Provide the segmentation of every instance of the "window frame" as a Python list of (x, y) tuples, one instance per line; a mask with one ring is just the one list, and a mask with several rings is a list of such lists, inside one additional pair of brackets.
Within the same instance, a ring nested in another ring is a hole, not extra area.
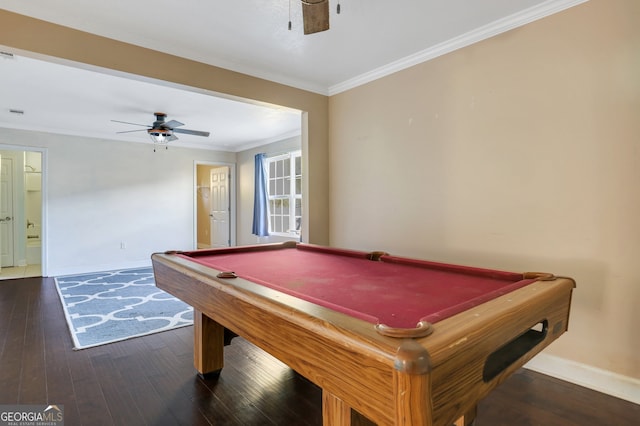
[[(300, 238), (302, 230), (301, 222), (302, 218), (302, 155), (301, 150), (294, 150), (279, 154), (270, 156), (265, 159), (266, 163), (267, 184), (268, 218), (269, 234), (275, 236), (294, 238)], [(289, 231), (276, 231), (272, 222), (273, 218), (276, 214), (272, 210), (272, 201), (279, 200), (288, 200), (288, 215), (282, 214), (277, 215), (280, 217), (288, 216)], [(276, 162), (289, 159), (289, 172), (288, 176), (285, 175), (272, 177), (271, 164)], [(289, 187), (288, 194), (272, 194), (272, 179), (282, 179), (286, 182), (289, 179)], [(296, 159), (300, 157), (300, 174), (296, 176)], [(296, 216), (296, 201), (299, 200), (300, 208), (300, 214)], [(296, 191), (296, 180), (299, 179), (300, 186), (298, 194)], [(296, 218), (300, 218), (300, 226), (296, 225)]]

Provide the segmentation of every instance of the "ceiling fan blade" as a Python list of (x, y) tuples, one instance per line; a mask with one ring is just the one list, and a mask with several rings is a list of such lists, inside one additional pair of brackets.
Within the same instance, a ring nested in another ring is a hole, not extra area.
[(139, 132), (146, 131), (146, 129), (136, 129), (138, 130), (134, 130), (124, 131), (116, 132), (117, 134), (124, 133)]
[(123, 121), (115, 120), (111, 120), (109, 121), (120, 123), (134, 125), (139, 126), (150, 127), (152, 126), (142, 124), (132, 123)]
[(180, 139), (177, 137), (173, 134), (172, 134), (165, 140), (168, 142), (176, 140)]
[(173, 132), (176, 133), (188, 134), (197, 136), (201, 136), (208, 137), (210, 134), (210, 132), (193, 130), (185, 129), (173, 129)]
[(163, 124), (163, 126), (173, 129), (175, 127), (179, 127), (184, 125), (185, 124), (175, 120), (170, 120), (170, 121)]

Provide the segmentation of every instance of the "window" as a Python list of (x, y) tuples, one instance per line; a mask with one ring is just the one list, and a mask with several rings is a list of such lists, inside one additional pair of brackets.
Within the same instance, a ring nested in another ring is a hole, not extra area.
[(293, 236), (300, 235), (302, 215), (302, 182), (301, 151), (296, 151), (272, 157), (267, 158), (269, 214), (269, 228), (270, 234), (286, 236)]

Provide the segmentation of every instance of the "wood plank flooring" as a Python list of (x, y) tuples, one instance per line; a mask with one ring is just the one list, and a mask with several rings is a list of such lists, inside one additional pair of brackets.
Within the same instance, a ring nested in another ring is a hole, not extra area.
[[(75, 352), (52, 279), (26, 278), (0, 281), (0, 404), (64, 404), (65, 425), (321, 425), (321, 390), (272, 357), (240, 338), (225, 348), (225, 366), (219, 378), (205, 380), (195, 375), (192, 363), (192, 328), (188, 327)], [(639, 424), (640, 406), (523, 369), (504, 383), (480, 404), (476, 426), (528, 425), (541, 426), (622, 426)]]

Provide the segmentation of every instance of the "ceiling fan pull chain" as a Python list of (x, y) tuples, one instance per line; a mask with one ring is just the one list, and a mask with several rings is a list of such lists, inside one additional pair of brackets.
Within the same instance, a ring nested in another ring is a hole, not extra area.
[(340, 0), (339, 2), (338, 0), (337, 7), (337, 14), (340, 14), (341, 10)]
[(291, 0), (289, 0), (289, 18), (288, 25), (288, 29), (290, 32), (292, 28), (291, 13)]

